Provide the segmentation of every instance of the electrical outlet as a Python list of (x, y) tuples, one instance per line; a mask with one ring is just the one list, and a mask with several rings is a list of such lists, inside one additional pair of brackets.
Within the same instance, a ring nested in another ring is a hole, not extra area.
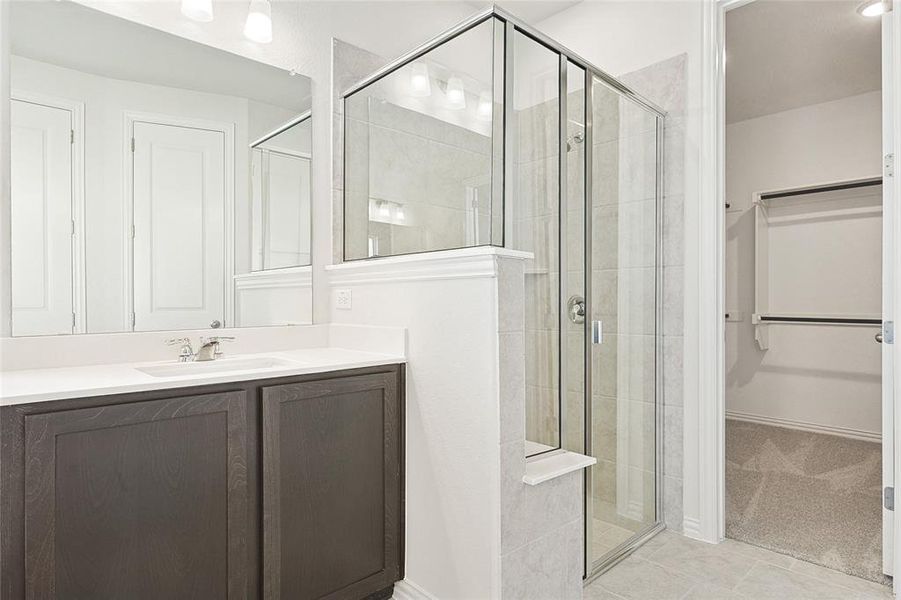
[(343, 310), (350, 310), (352, 307), (352, 294), (351, 290), (347, 289), (339, 289), (341, 290), (336, 290), (335, 295), (336, 308)]

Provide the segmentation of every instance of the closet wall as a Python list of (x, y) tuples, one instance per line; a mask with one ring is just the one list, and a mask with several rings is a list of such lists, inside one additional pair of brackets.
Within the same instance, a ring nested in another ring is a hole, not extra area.
[[(769, 350), (759, 350), (750, 317), (754, 310), (754, 212), (751, 199), (754, 193), (880, 176), (881, 168), (881, 93), (877, 91), (730, 124), (726, 128), (726, 199), (731, 205), (726, 214), (726, 310), (741, 319), (726, 323), (726, 355), (727, 415), (864, 437), (878, 438), (881, 429), (880, 346), (873, 339), (876, 328), (809, 325), (770, 325)], [(870, 216), (851, 224), (865, 234), (846, 246), (841, 260), (810, 260), (811, 266), (794, 282), (800, 286), (815, 286), (825, 278), (851, 269), (878, 283), (880, 275), (881, 218)], [(815, 232), (811, 245), (794, 250), (815, 253), (817, 244), (836, 243), (830, 231), (838, 222), (809, 220), (804, 227)], [(878, 285), (860, 292), (860, 312), (879, 312), (880, 302)], [(834, 291), (839, 301), (849, 291), (835, 285)]]

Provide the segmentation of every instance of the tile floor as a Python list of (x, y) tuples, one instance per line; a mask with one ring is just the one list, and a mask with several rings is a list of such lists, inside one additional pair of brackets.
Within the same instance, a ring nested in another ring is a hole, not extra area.
[(664, 531), (584, 589), (584, 600), (727, 600), (732, 599), (755, 600), (887, 600), (892, 599), (891, 588), (730, 539), (716, 546), (699, 542), (671, 532)]

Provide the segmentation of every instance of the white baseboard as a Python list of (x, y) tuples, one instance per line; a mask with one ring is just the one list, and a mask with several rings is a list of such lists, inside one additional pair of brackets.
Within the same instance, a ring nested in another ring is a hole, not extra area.
[(700, 528), (700, 524), (698, 519), (683, 517), (682, 531), (681, 533), (685, 536), (694, 539), (701, 539)]
[(835, 435), (843, 437), (867, 441), (881, 442), (881, 433), (835, 426), (823, 425), (801, 421), (731, 411), (727, 410), (725, 414), (727, 419), (782, 427), (811, 432)]
[(406, 579), (394, 583), (394, 591), (392, 596), (392, 600), (437, 600), (436, 597), (430, 594), (414, 583)]

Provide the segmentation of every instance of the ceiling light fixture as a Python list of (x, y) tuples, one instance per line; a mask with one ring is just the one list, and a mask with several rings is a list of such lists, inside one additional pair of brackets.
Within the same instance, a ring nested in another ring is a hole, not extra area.
[(446, 93), (447, 108), (457, 110), (464, 109), (466, 105), (464, 89), (462, 80), (458, 77), (453, 76), (448, 79)]
[(891, 4), (889, 0), (869, 0), (858, 6), (857, 11), (859, 14), (865, 17), (875, 17), (883, 15), (891, 10)]
[(431, 95), (431, 88), (428, 67), (425, 63), (413, 63), (410, 68), (411, 72), (410, 77), (411, 95), (415, 97), (427, 97)]
[(245, 36), (252, 41), (259, 43), (270, 43), (272, 40), (272, 31), (271, 8), (269, 0), (251, 0), (249, 10), (243, 31)]
[(185, 16), (195, 21), (202, 22), (209, 22), (213, 20), (213, 13), (212, 0), (181, 0), (181, 13)]

